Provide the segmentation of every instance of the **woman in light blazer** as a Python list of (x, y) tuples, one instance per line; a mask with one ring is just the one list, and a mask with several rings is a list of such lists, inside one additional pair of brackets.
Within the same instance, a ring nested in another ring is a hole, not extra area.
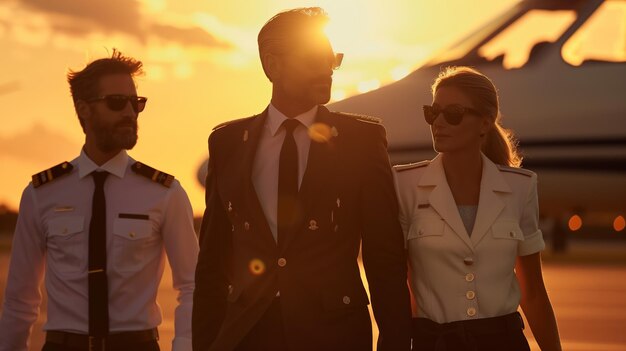
[(513, 135), (501, 126), (497, 92), (489, 78), (469, 67), (449, 67), (441, 73), (432, 86), (433, 104), (423, 108), (426, 121), (431, 127), (433, 145), (438, 154), (433, 160), (394, 167), (400, 207), (400, 218), (405, 235), (410, 269), (409, 279), (414, 305), (413, 350), (530, 350), (523, 333), (523, 321), (517, 310), (520, 304), (541, 350), (561, 350), (556, 320), (542, 278), (540, 252), (545, 246), (538, 224), (537, 175), (520, 167), (521, 159), (516, 151)]

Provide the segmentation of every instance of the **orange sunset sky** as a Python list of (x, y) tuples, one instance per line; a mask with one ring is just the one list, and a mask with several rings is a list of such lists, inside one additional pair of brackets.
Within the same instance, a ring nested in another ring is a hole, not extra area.
[(79, 153), (84, 137), (73, 109), (65, 76), (68, 69), (82, 69), (87, 62), (108, 55), (113, 47), (144, 62), (146, 74), (137, 81), (139, 94), (149, 98), (147, 107), (139, 119), (139, 143), (130, 153), (134, 158), (176, 176), (187, 191), (197, 215), (204, 210), (203, 189), (196, 180), (197, 169), (207, 156), (206, 141), (212, 127), (221, 122), (250, 115), (262, 111), (270, 100), (271, 86), (261, 71), (255, 38), (265, 21), (280, 10), (304, 6), (322, 6), (332, 18), (327, 30), (336, 51), (345, 53), (344, 66), (334, 74), (333, 99), (337, 100), (375, 88), (403, 77), (436, 51), (446, 47), (515, 4), (519, 0), (322, 0), (318, 1), (254, 0), (217, 1), (213, 0), (0, 0), (0, 164), (1, 170), (0, 203), (17, 210), (21, 193), (33, 174), (65, 160), (70, 161)]

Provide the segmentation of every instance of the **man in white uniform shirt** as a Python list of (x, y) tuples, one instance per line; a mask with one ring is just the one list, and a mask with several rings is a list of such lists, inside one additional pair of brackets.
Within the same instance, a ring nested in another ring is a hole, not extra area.
[(126, 154), (137, 142), (137, 117), (146, 105), (146, 98), (138, 97), (133, 77), (142, 73), (142, 63), (115, 50), (112, 56), (91, 62), (83, 70), (69, 73), (68, 78), (76, 111), (86, 137), (84, 146), (79, 156), (71, 162), (65, 162), (35, 175), (23, 194), (12, 249), (8, 280), (0, 323), (0, 351), (27, 351), (31, 329), (38, 316), (41, 299), (40, 284), (45, 273), (48, 300), (45, 351), (102, 350), (159, 350), (157, 326), (161, 323), (161, 313), (156, 297), (167, 254), (173, 274), (173, 286), (178, 292), (178, 304), (175, 314), (175, 337), (172, 343), (174, 351), (191, 351), (191, 317), (194, 274), (198, 250), (190, 202), (180, 183), (171, 176), (133, 160)]

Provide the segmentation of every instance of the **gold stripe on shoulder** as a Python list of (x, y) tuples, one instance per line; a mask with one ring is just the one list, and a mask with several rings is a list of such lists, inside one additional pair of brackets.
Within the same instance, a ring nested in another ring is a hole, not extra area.
[(32, 183), (35, 188), (37, 188), (45, 184), (49, 183), (58, 178), (67, 174), (71, 173), (74, 167), (71, 163), (65, 161), (55, 166), (40, 172), (32, 176)]
[(507, 172), (514, 173), (530, 177), (535, 173), (529, 170), (517, 167), (513, 167), (501, 165), (497, 165), (498, 169), (503, 172)]
[(351, 113), (341, 112), (334, 112), (337, 114), (344, 117), (347, 117), (362, 121), (378, 124), (382, 124), (382, 119), (376, 117), (365, 115)]
[(395, 171), (400, 172), (412, 169), (415, 169), (427, 166), (430, 164), (430, 160), (420, 161), (422, 162), (413, 163), (409, 164), (397, 165), (393, 167)]
[(152, 181), (162, 185), (169, 188), (176, 177), (160, 171), (151, 167), (140, 162), (135, 162), (131, 167), (132, 170), (139, 175), (147, 178)]

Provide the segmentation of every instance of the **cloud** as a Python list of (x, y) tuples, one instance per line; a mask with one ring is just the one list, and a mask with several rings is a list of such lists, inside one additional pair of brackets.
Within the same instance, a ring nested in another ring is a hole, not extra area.
[(118, 31), (134, 35), (142, 36), (139, 19), (141, 20), (140, 5), (137, 1), (129, 0), (92, 0), (88, 1), (58, 0), (53, 1), (45, 0), (22, 0), (21, 3), (27, 7), (33, 10), (49, 14), (53, 16), (61, 16), (63, 20), (74, 20), (86, 30), (91, 30), (98, 29), (106, 31)]
[[(165, 23), (161, 22), (168, 16), (161, 16), (147, 15), (143, 10), (143, 6), (138, 0), (92, 0), (86, 1), (64, 0), (22, 0), (18, 2), (10, 0), (0, 0), (0, 8), (2, 4), (9, 8), (13, 8), (12, 13), (19, 9), (25, 12), (22, 16), (22, 24), (29, 25), (28, 14), (44, 15), (53, 31), (80, 38), (93, 34), (109, 34), (120, 33), (133, 37), (143, 44), (149, 39), (154, 38), (187, 46), (199, 46), (207, 48), (230, 49), (234, 45), (225, 40), (220, 39), (200, 26)], [(5, 26), (18, 24), (4, 21), (0, 18)]]
[(230, 45), (217, 39), (212, 35), (199, 27), (181, 28), (169, 25), (153, 24), (150, 33), (154, 34), (163, 39), (167, 39), (179, 42), (188, 45), (206, 46), (228, 48)]
[(22, 161), (31, 161), (37, 163), (41, 163), (42, 161), (59, 160), (57, 163), (70, 158), (74, 158), (80, 150), (80, 145), (73, 141), (65, 135), (51, 130), (40, 124), (35, 124), (29, 129), (7, 136), (0, 136), (0, 149), (3, 155)]

